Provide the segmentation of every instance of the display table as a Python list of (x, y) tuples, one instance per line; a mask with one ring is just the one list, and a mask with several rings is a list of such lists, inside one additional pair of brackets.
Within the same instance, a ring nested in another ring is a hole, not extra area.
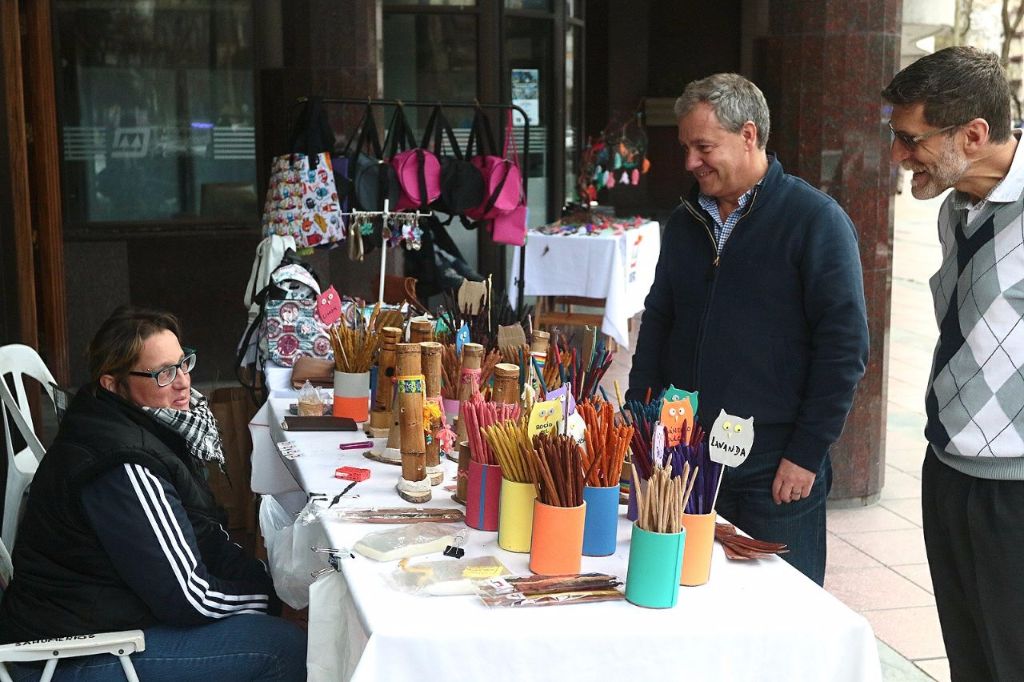
[[(617, 235), (547, 235), (534, 231), (529, 231), (525, 248), (525, 296), (573, 296), (605, 300), (601, 331), (625, 349), (630, 348), (628, 320), (643, 309), (644, 301), (654, 280), (654, 274), (660, 250), (660, 225), (653, 221)], [(516, 248), (511, 272), (518, 273), (521, 248)], [(515, 297), (516, 286), (509, 286), (510, 296)]]
[[(747, 563), (728, 561), (716, 543), (710, 581), (706, 586), (681, 588), (677, 607), (664, 610), (641, 609), (624, 601), (529, 609), (490, 609), (472, 596), (434, 597), (408, 595), (392, 590), (382, 577), (396, 568), (396, 562), (379, 563), (358, 555), (340, 562), (345, 588), (336, 603), (310, 603), (310, 623), (338, 625), (342, 646), (309, 651), (312, 662), (328, 656), (346, 680), (550, 680), (554, 682), (591, 679), (789, 680), (862, 682), (881, 679), (875, 639), (867, 621), (777, 558)], [(291, 485), (332, 496), (348, 484), (333, 477), (335, 468), (344, 464), (372, 468), (372, 478), (358, 485), (334, 508), (409, 506), (393, 490), (401, 468), (373, 463), (358, 452), (338, 450), (338, 444), (364, 438), (361, 433), (289, 433), (280, 429), (279, 417), (289, 402), (273, 398), (261, 414), (270, 419), (263, 425), (253, 419), (254, 448), (265, 449), (286, 435), (301, 448), (300, 458), (279, 461)], [(494, 555), (515, 574), (528, 574), (528, 555), (507, 552), (496, 547), (496, 534), (467, 529), (466, 557)], [(631, 528), (621, 508), (617, 550), (611, 557), (583, 559), (582, 570), (610, 573), (625, 579)], [(364, 534), (392, 527), (326, 519), (324, 525), (332, 547), (349, 548)], [(437, 485), (430, 507), (456, 507), (448, 491)], [(455, 465), (449, 462), (446, 483), (453, 482)], [(440, 554), (411, 559), (415, 561), (444, 559)], [(253, 479), (261, 465), (254, 452)]]

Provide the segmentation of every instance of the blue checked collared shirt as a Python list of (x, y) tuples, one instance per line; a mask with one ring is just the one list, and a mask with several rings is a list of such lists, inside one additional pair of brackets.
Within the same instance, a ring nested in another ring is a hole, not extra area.
[(710, 214), (715, 222), (715, 238), (719, 255), (726, 241), (740, 218), (744, 214), (746, 206), (760, 182), (739, 197), (738, 203), (736, 208), (724, 222), (721, 218), (716, 198), (700, 193), (698, 197), (698, 202), (705, 211)]

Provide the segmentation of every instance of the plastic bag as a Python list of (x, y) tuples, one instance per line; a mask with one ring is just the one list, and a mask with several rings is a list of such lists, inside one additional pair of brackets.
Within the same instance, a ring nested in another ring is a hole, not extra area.
[(261, 530), (263, 534), (274, 581), (275, 590), (280, 599), (295, 609), (302, 609), (309, 605), (309, 588), (313, 581), (311, 573), (326, 566), (325, 555), (314, 553), (310, 548), (316, 546), (327, 546), (326, 534), (316, 515), (312, 502), (307, 504), (295, 519), (272, 496), (264, 495), (261, 502), (259, 516)]
[(439, 552), (454, 541), (455, 534), (460, 531), (459, 527), (449, 524), (427, 523), (414, 523), (383, 531), (370, 532), (354, 544), (353, 550), (369, 558), (379, 561), (388, 561), (428, 553)]
[(400, 561), (397, 568), (390, 574), (386, 576), (386, 581), (392, 588), (405, 593), (435, 596), (462, 595), (475, 594), (477, 581), (503, 576), (510, 574), (509, 570), (494, 556), (482, 556), (464, 560), (454, 560), (450, 559), (412, 564), (406, 558)]

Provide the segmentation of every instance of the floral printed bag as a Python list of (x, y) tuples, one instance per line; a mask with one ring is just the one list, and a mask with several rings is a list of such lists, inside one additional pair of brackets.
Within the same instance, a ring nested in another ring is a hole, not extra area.
[(262, 219), (263, 235), (293, 236), (300, 249), (326, 245), (344, 240), (346, 233), (330, 153), (335, 139), (319, 97), (310, 97), (297, 122), (291, 138), (291, 153), (274, 157)]

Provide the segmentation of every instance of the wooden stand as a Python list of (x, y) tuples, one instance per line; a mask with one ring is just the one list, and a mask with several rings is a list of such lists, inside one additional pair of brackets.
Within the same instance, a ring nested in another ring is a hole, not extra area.
[(500, 363), (495, 366), (492, 396), (492, 401), (497, 404), (518, 404), (520, 400), (518, 379), (520, 372), (519, 366), (511, 363)]
[(397, 361), (399, 419), (400, 427), (402, 476), (396, 488), (403, 499), (415, 503), (422, 503), (431, 500), (431, 493), (425, 467), (425, 435), (423, 421), (424, 398), (423, 393), (423, 378), (421, 374), (421, 350), (418, 344), (400, 343), (396, 345)]
[(370, 419), (365, 429), (367, 435), (376, 438), (383, 438), (388, 436), (393, 423), (394, 382), (396, 357), (395, 346), (401, 338), (402, 330), (395, 327), (383, 327), (382, 332), (382, 343), (378, 358), (378, 369), (373, 408), (370, 415)]
[(410, 343), (434, 342), (434, 323), (432, 320), (420, 319), (410, 321)]
[(479, 387), (473, 384), (478, 381), (484, 350), (482, 345), (474, 343), (466, 343), (462, 349), (462, 360), (458, 398), (460, 402), (460, 415), (457, 423), (456, 434), (456, 442), (460, 443), (468, 439), (464, 420), (461, 415), (461, 403), (471, 397), (475, 388), (479, 391)]
[(440, 414), (441, 408), (441, 366), (443, 346), (439, 343), (429, 341), (420, 343), (422, 367), (425, 383), (425, 398), (428, 403), (434, 403), (437, 407), (437, 419), (427, 425), (426, 454), (425, 462), (427, 472), (431, 485), (438, 485), (443, 481), (444, 473), (440, 459), (440, 445), (439, 434), (444, 427)]

